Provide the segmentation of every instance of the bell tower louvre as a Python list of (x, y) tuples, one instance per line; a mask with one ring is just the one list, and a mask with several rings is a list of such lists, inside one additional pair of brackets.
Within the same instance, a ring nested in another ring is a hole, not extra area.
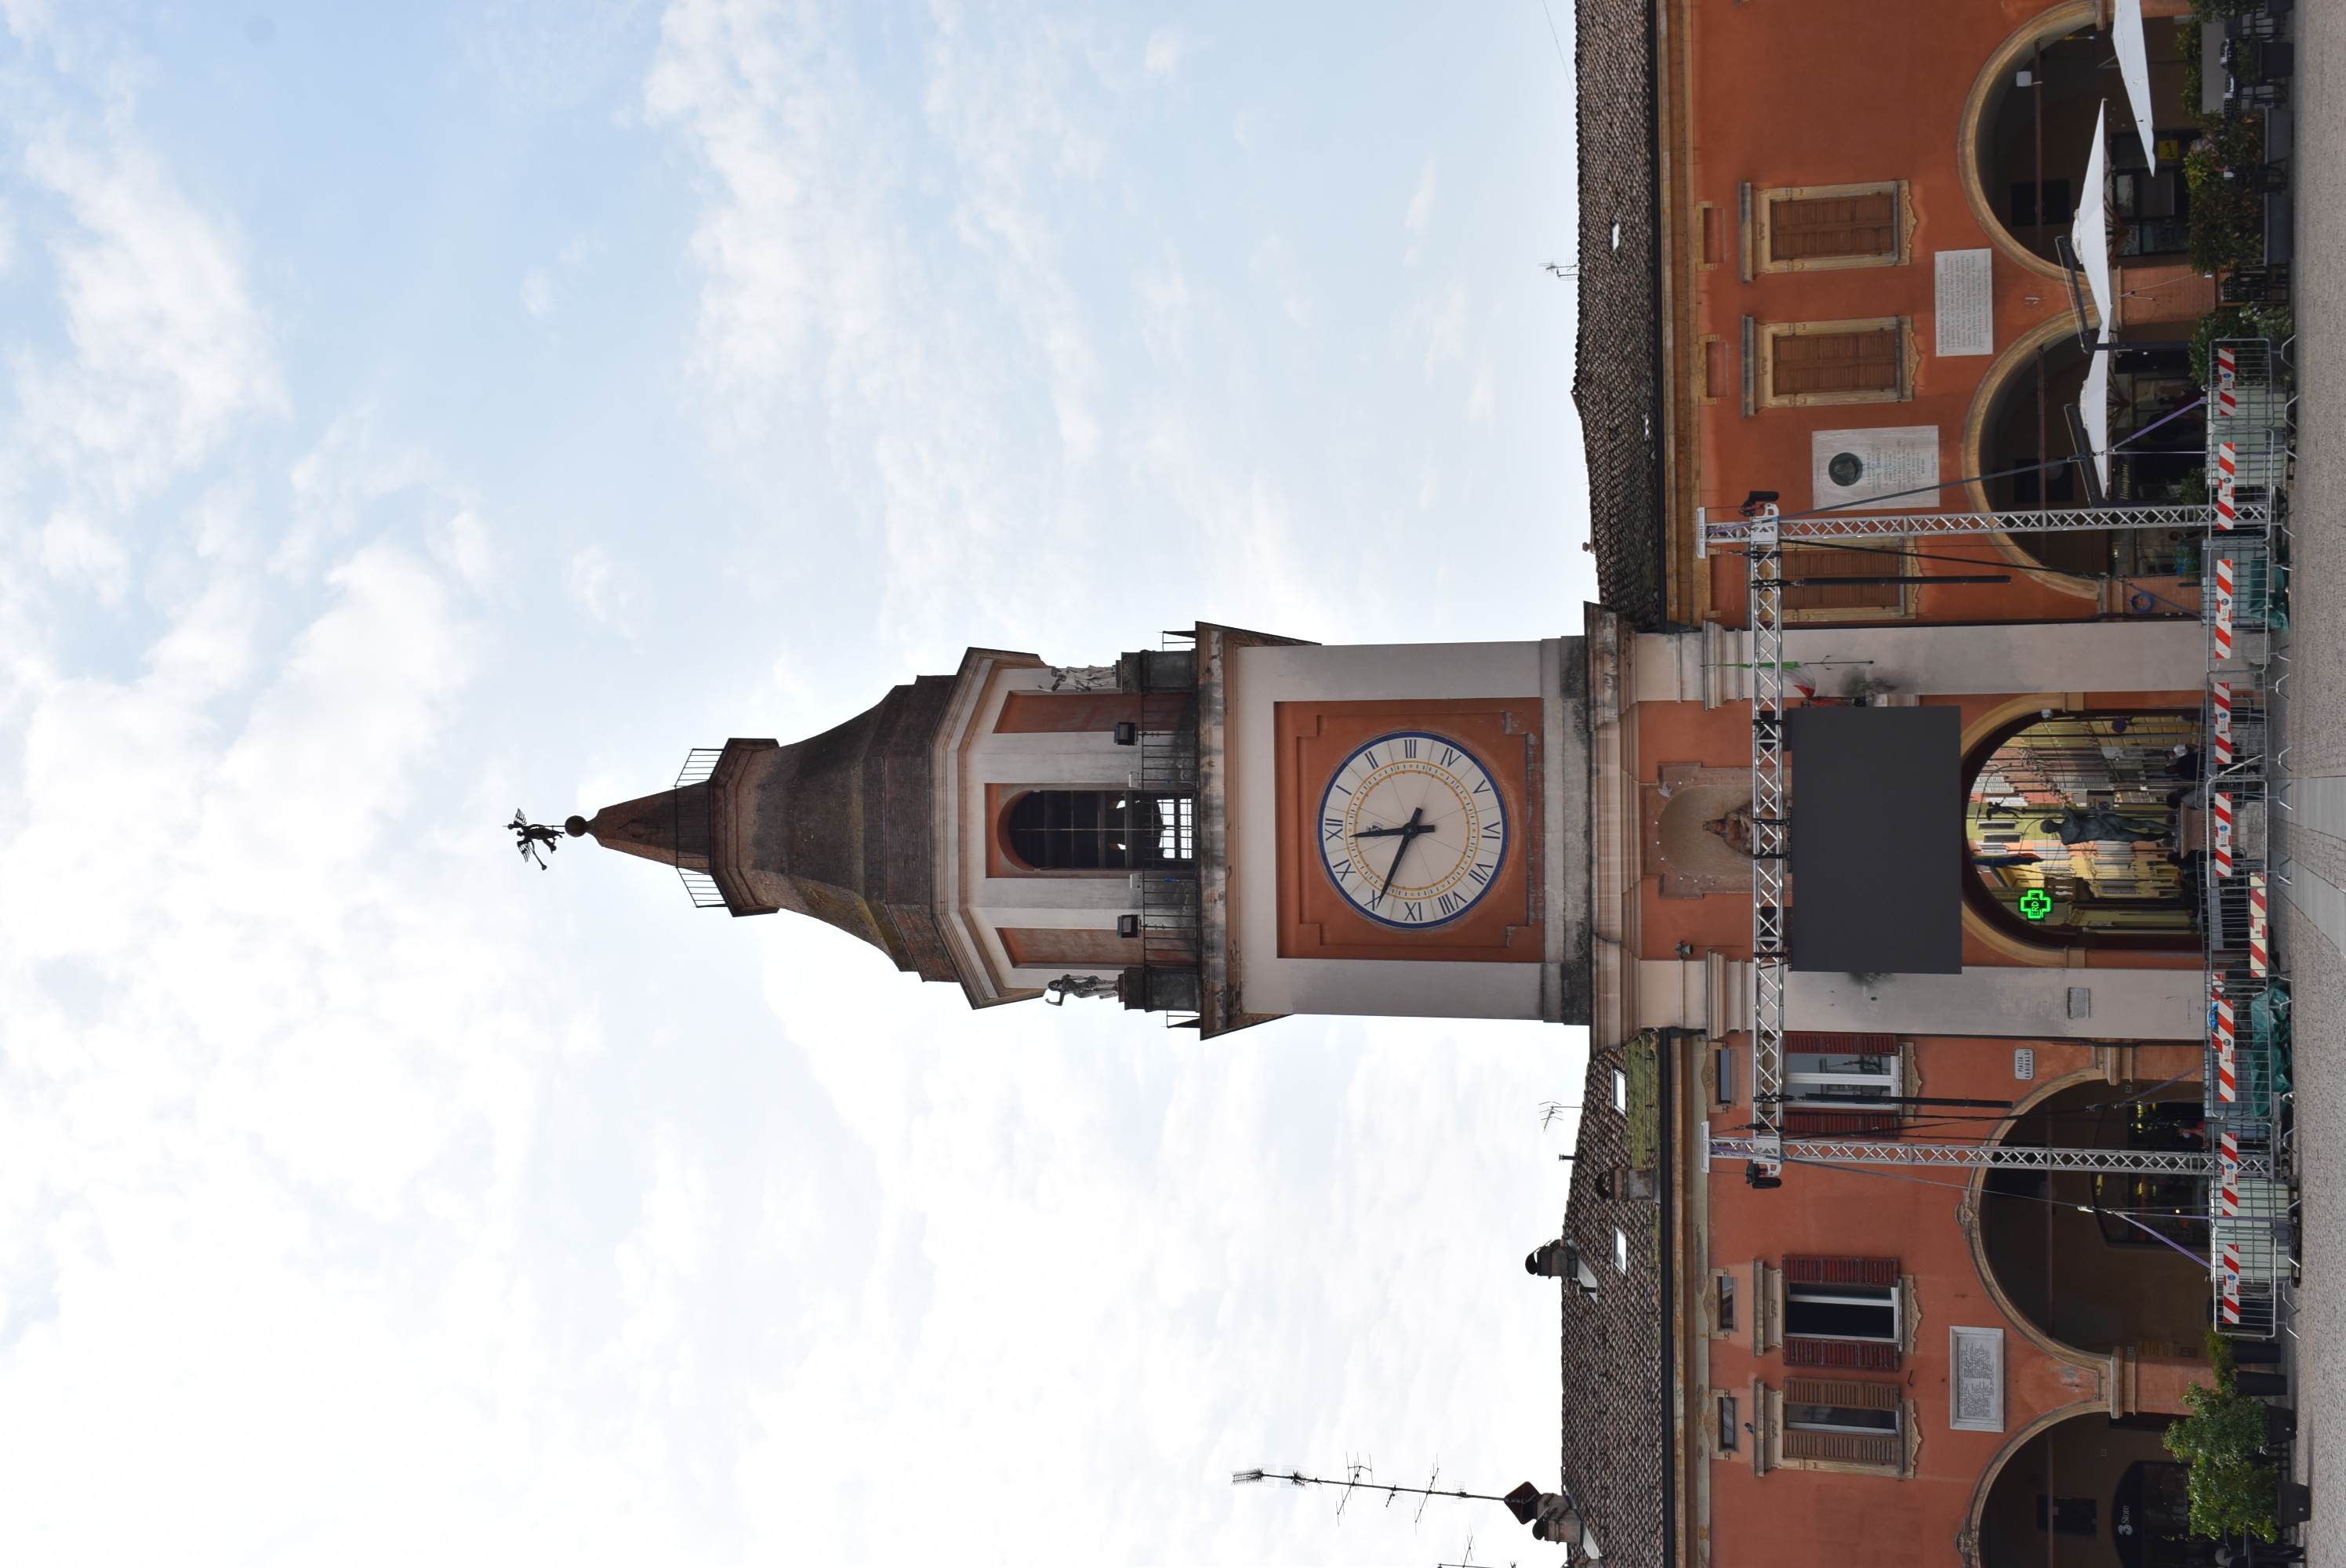
[(1052, 666), (1033, 654), (973, 647), (954, 675), (918, 677), (847, 723), (797, 743), (740, 738), (693, 753), (673, 788), (567, 820), (568, 833), (675, 869), (697, 904), (742, 916), (790, 911), (824, 921), (882, 950), (900, 971), (960, 985), (972, 1006), (1106, 995), (1211, 1036), (1293, 1013), (1525, 1018), (1586, 1023), (1591, 986), (1585, 641), (1332, 647), (1203, 624), (1104, 666)]

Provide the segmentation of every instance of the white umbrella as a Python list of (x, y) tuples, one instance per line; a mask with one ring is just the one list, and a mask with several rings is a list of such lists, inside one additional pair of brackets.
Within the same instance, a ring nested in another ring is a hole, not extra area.
[(2153, 174), (2157, 171), (2155, 136), (2151, 108), (2146, 39), (2140, 0), (2116, 0), (2113, 28), (2113, 40), (2127, 96), (2145, 155)]
[[(2101, 493), (2106, 495), (2109, 477), (2109, 425), (2108, 384), (2110, 352), (2096, 351), (2089, 354), (2087, 372), (2080, 397), (2079, 412), (2086, 440), (2091, 451)], [(2106, 318), (2100, 330), (2099, 341), (2106, 344), (2110, 341), (2110, 327)]]
[(2086, 275), (2096, 311), (2106, 328), (2113, 314), (2108, 243), (2105, 105), (2097, 108), (2096, 130), (2071, 237), (2072, 247)]

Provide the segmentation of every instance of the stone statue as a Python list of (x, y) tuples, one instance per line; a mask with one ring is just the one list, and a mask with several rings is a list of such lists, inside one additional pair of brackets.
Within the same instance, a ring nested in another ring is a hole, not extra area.
[(1052, 1005), (1063, 1005), (1069, 996), (1089, 999), (1113, 998), (1118, 994), (1117, 983), (1094, 975), (1078, 976), (1067, 973), (1046, 985), (1046, 1003)]
[(1055, 692), (1112, 692), (1118, 689), (1117, 668), (1114, 666), (1048, 667), (1052, 678), (1050, 689)]
[(1739, 804), (1719, 818), (1707, 820), (1702, 824), (1704, 830), (1720, 839), (1730, 850), (1748, 857), (1753, 853), (1754, 843), (1752, 803), (1747, 800)]
[(542, 857), (541, 850), (550, 852), (558, 849), (565, 829), (529, 823), (522, 810), (517, 808), (515, 818), (506, 827), (516, 834), (518, 850), (523, 858), (537, 865), (541, 870), (548, 869), (548, 862)]
[(2066, 807), (2058, 817), (2045, 818), (2040, 826), (2066, 845), (2096, 841), (2163, 840), (2172, 836), (2171, 827), (2156, 821), (2122, 816), (2106, 805), (2096, 805), (2086, 808)]

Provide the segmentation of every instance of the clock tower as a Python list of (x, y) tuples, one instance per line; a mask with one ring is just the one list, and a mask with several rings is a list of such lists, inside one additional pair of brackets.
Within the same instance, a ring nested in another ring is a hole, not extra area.
[(672, 789), (569, 820), (569, 832), (674, 868), (696, 903), (740, 916), (790, 911), (841, 926), (922, 979), (958, 983), (974, 1006), (1105, 993), (1216, 1034), (1294, 1013), (1590, 1021), (1589, 733), (1585, 638), (1480, 644), (1329, 647), (1206, 624), (1107, 665), (1056, 667), (1031, 654), (972, 648), (954, 676), (918, 677), (846, 725), (798, 743), (738, 738), (692, 754)]

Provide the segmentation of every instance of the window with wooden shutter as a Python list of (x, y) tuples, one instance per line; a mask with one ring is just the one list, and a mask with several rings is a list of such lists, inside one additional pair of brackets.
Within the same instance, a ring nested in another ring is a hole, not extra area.
[[(1784, 1035), (1785, 1131), (1813, 1135), (1896, 1134), (1902, 1116), (1894, 1097), (1905, 1093), (1903, 1055), (1898, 1038), (1891, 1034), (1796, 1033)], [(1803, 558), (1788, 575), (1827, 572), (1827, 566), (1810, 567)], [(1888, 561), (1894, 571), (1902, 556), (1872, 556), (1874, 562)], [(1822, 558), (1835, 557), (1837, 552), (1803, 552)]]
[(1757, 193), (1759, 270), (1770, 272), (1903, 264), (1910, 260), (1909, 240), (1914, 226), (1905, 181), (1785, 188)]
[(1770, 260), (1785, 262), (1825, 257), (1872, 257), (1895, 254), (1897, 220), (1895, 192), (1880, 190), (1860, 195), (1773, 201), (1771, 205), (1770, 229)]
[[(1804, 610), (1879, 609), (1894, 615), (1902, 611), (1905, 586), (1894, 582), (1862, 584), (1802, 584), (1782, 589), (1782, 608), (1788, 613)], [(1783, 555), (1782, 575), (1789, 578), (1893, 576), (1906, 575), (1903, 555), (1823, 549), (1787, 549)]]
[(1755, 333), (1758, 402), (1760, 407), (1795, 407), (1902, 401), (1912, 396), (1914, 352), (1911, 320), (1900, 316), (1834, 321), (1758, 323)]
[(1786, 1365), (1854, 1370), (1896, 1371), (1900, 1362), (1902, 1290), (1896, 1258), (1787, 1257), (1782, 1267), (1784, 1301), (1782, 1358)]
[(1896, 329), (1875, 329), (1788, 337), (1776, 343), (1770, 375), (1771, 395), (1779, 399), (1812, 394), (1892, 392), (1897, 387), (1899, 347)]
[(1787, 1378), (1781, 1390), (1781, 1454), (1786, 1461), (1826, 1461), (1894, 1469), (1902, 1462), (1901, 1385), (1864, 1380)]

